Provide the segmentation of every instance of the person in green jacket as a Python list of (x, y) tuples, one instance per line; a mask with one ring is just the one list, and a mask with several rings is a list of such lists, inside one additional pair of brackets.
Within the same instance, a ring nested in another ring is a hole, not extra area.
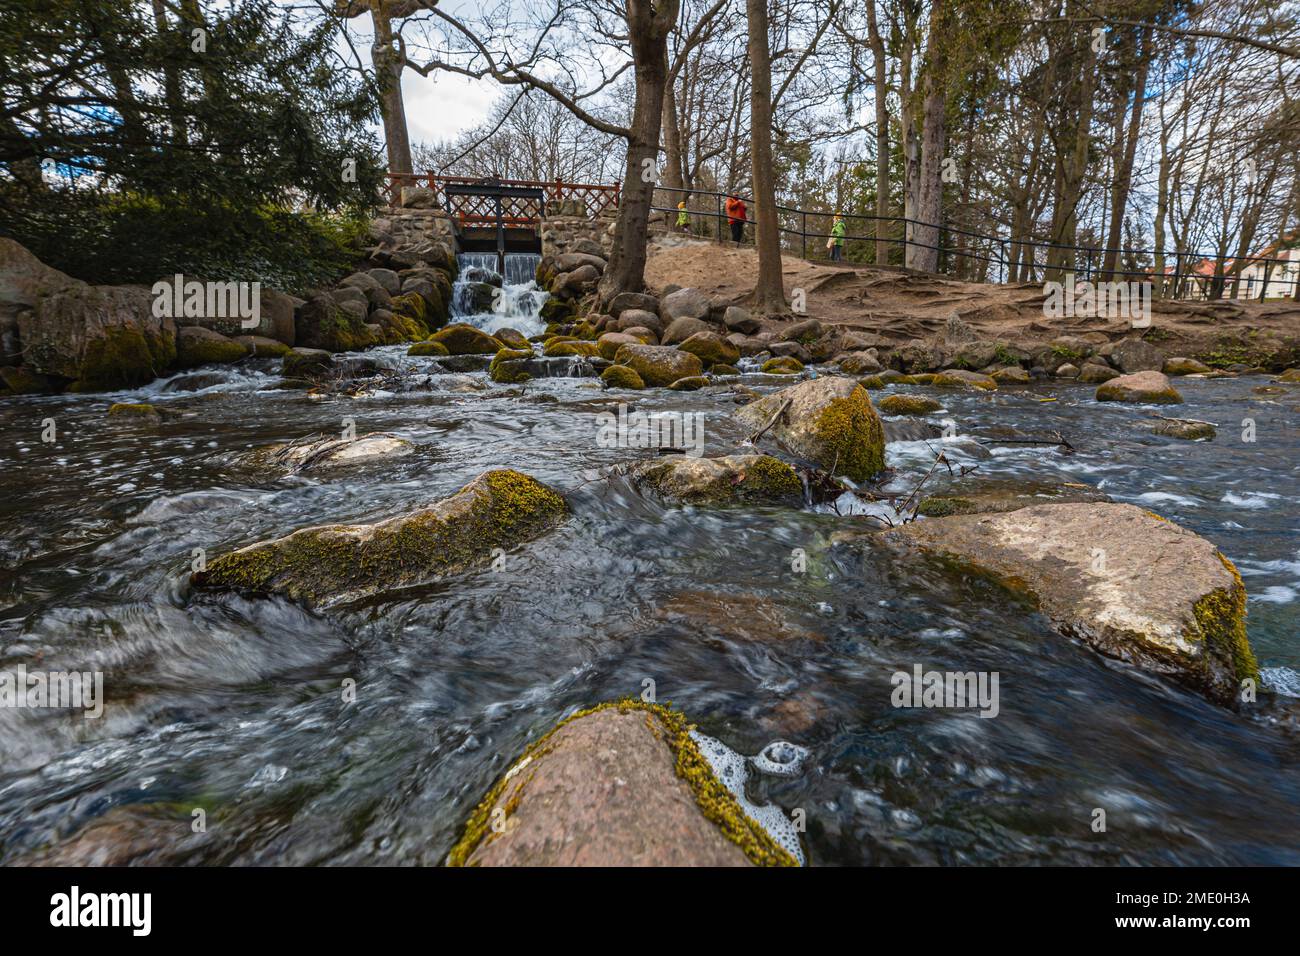
[(846, 232), (846, 225), (841, 213), (836, 212), (831, 229), (830, 249), (832, 261), (842, 261), (843, 257), (844, 239)]
[(677, 229), (684, 233), (689, 233), (689, 217), (685, 200), (678, 202), (677, 208), (678, 210), (676, 221), (676, 225)]

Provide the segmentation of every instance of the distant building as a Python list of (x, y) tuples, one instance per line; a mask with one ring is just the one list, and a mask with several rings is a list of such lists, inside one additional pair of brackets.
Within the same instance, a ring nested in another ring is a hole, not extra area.
[[(1295, 231), (1255, 254), (1236, 276), (1236, 289), (1231, 292), (1225, 289), (1225, 295), (1232, 294), (1245, 299), (1277, 299), (1293, 297), (1300, 279), (1300, 231)], [(1256, 259), (1284, 260), (1280, 262), (1261, 262)]]

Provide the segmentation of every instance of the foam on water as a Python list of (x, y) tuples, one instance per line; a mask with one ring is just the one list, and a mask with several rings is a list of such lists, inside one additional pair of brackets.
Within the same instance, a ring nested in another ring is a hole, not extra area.
[(794, 825), (785, 815), (780, 807), (770, 804), (759, 806), (751, 802), (745, 792), (745, 785), (749, 777), (749, 771), (747, 758), (728, 747), (720, 741), (692, 730), (689, 735), (699, 748), (718, 778), (731, 792), (747, 815), (762, 826), (771, 838), (799, 861), (800, 865), (806, 865), (806, 859)]
[(1268, 689), (1276, 693), (1289, 697), (1300, 698), (1300, 672), (1284, 666), (1261, 668), (1260, 672), (1263, 684)]

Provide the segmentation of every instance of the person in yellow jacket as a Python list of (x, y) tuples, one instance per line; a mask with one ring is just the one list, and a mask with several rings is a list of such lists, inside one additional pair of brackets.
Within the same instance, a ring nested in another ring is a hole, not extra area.
[(684, 199), (677, 204), (678, 213), (677, 211), (676, 225), (677, 229), (684, 233), (689, 233), (689, 215), (687, 211), (687, 205)]
[(841, 213), (836, 212), (831, 229), (829, 245), (831, 254), (831, 261), (842, 261), (846, 229), (846, 225)]

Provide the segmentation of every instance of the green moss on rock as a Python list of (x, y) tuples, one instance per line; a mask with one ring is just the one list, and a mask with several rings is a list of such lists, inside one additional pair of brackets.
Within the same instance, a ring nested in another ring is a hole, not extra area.
[(924, 396), (901, 394), (891, 394), (881, 399), (878, 403), (879, 410), (883, 413), (891, 415), (908, 415), (917, 416), (924, 415), (937, 411), (942, 407), (939, 402)]
[(518, 363), (532, 358), (533, 354), (531, 349), (520, 349), (502, 348), (494, 357), (489, 367), (489, 377), (494, 381), (505, 384), (516, 384), (528, 381), (533, 376), (516, 364), (506, 363)]
[[(469, 817), (462, 835), (449, 853), (448, 866), (466, 866), (479, 845), (493, 837), (492, 814), (517, 769), (547, 753), (554, 734), (570, 723), (610, 708), (616, 708), (620, 713), (645, 712), (648, 726), (673, 752), (676, 775), (687, 784), (701, 813), (720, 830), (724, 837), (739, 847), (750, 861), (759, 866), (799, 866), (798, 862), (768, 834), (764, 828), (746, 814), (734, 796), (716, 776), (711, 766), (690, 735), (694, 728), (681, 713), (666, 706), (630, 699), (606, 702), (574, 713), (531, 744), (489, 791)], [(511, 807), (503, 807), (508, 818)]]
[(797, 374), (803, 371), (804, 367), (800, 361), (792, 356), (783, 356), (767, 360), (761, 367), (761, 371), (768, 374)]
[(258, 543), (218, 557), (190, 579), (196, 586), (285, 596), (315, 606), (326, 606), (428, 581), (485, 563), (494, 548), (510, 547), (552, 528), (568, 511), (562, 496), (529, 476), (512, 470), (488, 471), (451, 496), (418, 511), (369, 525), (334, 525), (305, 528), (279, 539)]
[(607, 387), (639, 390), (645, 388), (645, 384), (638, 373), (632, 368), (621, 365), (611, 365), (602, 372), (600, 377)]
[(446, 346), (442, 342), (426, 340), (412, 344), (408, 349), (407, 356), (447, 356), (451, 354)]

